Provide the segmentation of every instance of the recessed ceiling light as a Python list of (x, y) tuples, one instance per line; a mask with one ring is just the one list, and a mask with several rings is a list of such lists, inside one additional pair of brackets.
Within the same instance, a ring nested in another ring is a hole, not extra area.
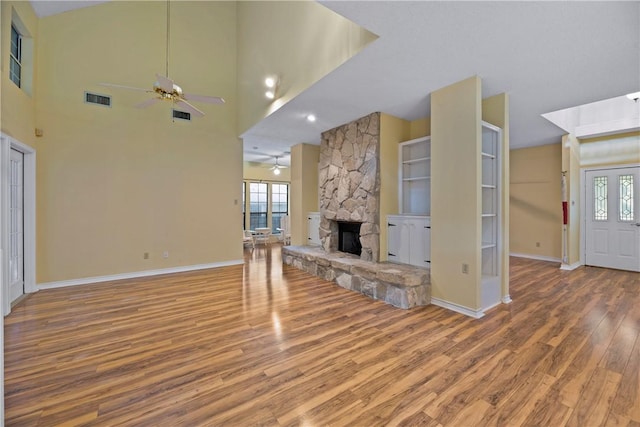
[(265, 80), (265, 85), (269, 88), (273, 88), (275, 85), (275, 79), (271, 77), (267, 77)]
[(275, 98), (275, 94), (274, 91), (270, 90), (265, 93), (265, 96), (269, 99), (273, 99)]
[(638, 101), (636, 100), (640, 99), (640, 92), (636, 92), (634, 93), (630, 93), (626, 95), (627, 98), (631, 100)]
[(316, 116), (312, 114), (308, 114), (310, 115), (306, 115), (308, 116), (306, 117), (309, 122), (315, 122), (316, 120)]

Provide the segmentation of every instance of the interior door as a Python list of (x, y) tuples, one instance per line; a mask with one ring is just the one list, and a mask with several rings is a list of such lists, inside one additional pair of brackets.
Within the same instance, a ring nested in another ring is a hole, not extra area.
[(640, 271), (640, 167), (629, 167), (625, 168), (586, 171), (586, 208), (585, 263), (588, 265), (634, 271)]
[(9, 296), (11, 302), (24, 294), (24, 235), (23, 230), (24, 226), (23, 191), (23, 153), (22, 153), (11, 148), (10, 157), (10, 180), (9, 185), (10, 189), (9, 194), (10, 199), (9, 204)]

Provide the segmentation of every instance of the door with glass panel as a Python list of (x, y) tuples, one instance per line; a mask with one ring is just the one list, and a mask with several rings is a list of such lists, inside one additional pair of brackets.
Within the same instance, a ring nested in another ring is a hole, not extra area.
[(640, 167), (630, 167), (613, 169), (587, 171), (585, 175), (586, 179), (586, 216), (585, 239), (586, 246), (585, 257), (585, 265), (635, 271), (640, 271)]
[(9, 300), (12, 302), (19, 297), (24, 294), (24, 242), (23, 223), (24, 219), (23, 212), (23, 153), (11, 149), (10, 155), (9, 204), (9, 239), (10, 243), (9, 252)]

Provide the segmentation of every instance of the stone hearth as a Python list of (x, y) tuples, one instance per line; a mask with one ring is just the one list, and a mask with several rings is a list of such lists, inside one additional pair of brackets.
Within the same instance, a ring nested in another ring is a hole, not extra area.
[(429, 269), (407, 265), (384, 262), (376, 263), (365, 261), (354, 255), (341, 252), (326, 253), (322, 248), (309, 246), (284, 246), (282, 250), (283, 263), (300, 269), (308, 273), (336, 283), (343, 288), (361, 293), (373, 299), (382, 301), (400, 308), (407, 309), (430, 304), (431, 292)]

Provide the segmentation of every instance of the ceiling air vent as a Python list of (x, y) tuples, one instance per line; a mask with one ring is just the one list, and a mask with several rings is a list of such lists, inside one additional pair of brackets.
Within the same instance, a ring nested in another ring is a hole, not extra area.
[(104, 106), (111, 106), (111, 97), (103, 95), (87, 92), (85, 92), (85, 102), (88, 103), (96, 104)]
[(173, 113), (173, 117), (174, 119), (178, 119), (190, 121), (191, 119), (191, 115), (189, 112), (185, 112), (173, 109), (172, 111)]

